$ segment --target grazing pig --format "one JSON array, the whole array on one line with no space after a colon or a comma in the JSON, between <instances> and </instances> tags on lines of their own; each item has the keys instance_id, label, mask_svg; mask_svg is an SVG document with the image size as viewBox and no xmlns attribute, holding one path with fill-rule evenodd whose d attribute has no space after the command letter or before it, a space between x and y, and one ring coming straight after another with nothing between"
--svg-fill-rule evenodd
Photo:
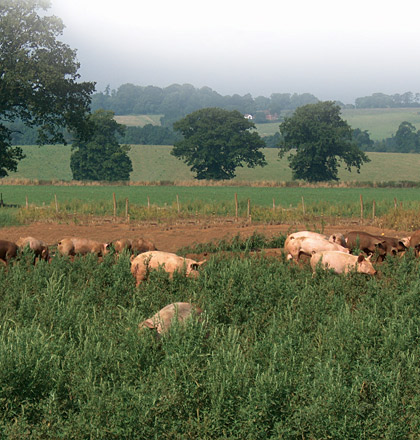
<instances>
[{"instance_id":1,"label":"grazing pig","mask_svg":"<svg viewBox=\"0 0 420 440\"><path fill-rule=\"evenodd\" d=\"M314 253L311 258L310 263L314 272L319 261L324 268L332 269L337 273L347 273L354 270L361 273L372 275L377 273L369 259L372 257L365 258L362 253L358 256L336 251L327 251Z\"/></svg>"},{"instance_id":2,"label":"grazing pig","mask_svg":"<svg viewBox=\"0 0 420 440\"><path fill-rule=\"evenodd\" d=\"M102 256L108 253L108 244L84 238L78 238L75 237L71 238L66 238L61 240L58 244L57 248L60 254L64 256L75 256L76 254L85 255L90 253L94 253L98 256Z\"/></svg>"},{"instance_id":3,"label":"grazing pig","mask_svg":"<svg viewBox=\"0 0 420 440\"><path fill-rule=\"evenodd\" d=\"M15 258L17 254L18 248L18 246L13 242L5 240L0 240L0 259L3 263L7 263L11 258Z\"/></svg>"},{"instance_id":4,"label":"grazing pig","mask_svg":"<svg viewBox=\"0 0 420 440\"><path fill-rule=\"evenodd\" d=\"M323 240L326 240L332 243L336 243L346 248L345 236L341 233L335 233L329 236L320 233L309 231L300 231L289 235L285 241L284 248L287 248L290 241L299 238L311 238Z\"/></svg>"},{"instance_id":5,"label":"grazing pig","mask_svg":"<svg viewBox=\"0 0 420 440\"><path fill-rule=\"evenodd\" d=\"M131 251L132 241L131 239L120 239L113 242L112 243L113 246L116 253L120 253L124 251L125 249Z\"/></svg>"},{"instance_id":6,"label":"grazing pig","mask_svg":"<svg viewBox=\"0 0 420 440\"><path fill-rule=\"evenodd\" d=\"M311 257L313 252L330 251L340 251L345 253L349 253L348 249L342 246L337 243L333 243L325 239L321 238L302 237L298 237L290 240L285 246L285 250L287 253L287 258L290 259L299 260L302 255L305 255Z\"/></svg>"},{"instance_id":7,"label":"grazing pig","mask_svg":"<svg viewBox=\"0 0 420 440\"><path fill-rule=\"evenodd\" d=\"M137 239L133 239L131 248L133 253L138 254L150 251L157 251L156 247L152 241L148 239L143 238L139 238Z\"/></svg>"},{"instance_id":8,"label":"grazing pig","mask_svg":"<svg viewBox=\"0 0 420 440\"><path fill-rule=\"evenodd\" d=\"M33 251L35 255L35 257L47 261L49 260L49 250L47 245L41 240L37 239L33 237L21 237L16 243L18 247L22 250L27 247Z\"/></svg>"},{"instance_id":9,"label":"grazing pig","mask_svg":"<svg viewBox=\"0 0 420 440\"><path fill-rule=\"evenodd\" d=\"M159 251L149 251L138 255L137 257L132 256L131 271L136 280L136 286L138 286L142 281L146 279L150 270L155 270L161 267L172 277L175 271L181 271L185 269L186 276L194 277L198 276L198 269L205 261L200 262L190 259L182 257L172 253Z\"/></svg>"},{"instance_id":10,"label":"grazing pig","mask_svg":"<svg viewBox=\"0 0 420 440\"><path fill-rule=\"evenodd\" d=\"M402 252L406 251L407 247L405 245L403 240L397 238L382 236L374 236L378 239L382 239L384 242L385 251L385 255L381 257L380 260L383 260L386 254L387 255L396 255L400 252Z\"/></svg>"},{"instance_id":11,"label":"grazing pig","mask_svg":"<svg viewBox=\"0 0 420 440\"><path fill-rule=\"evenodd\" d=\"M187 302L176 302L166 306L150 318L144 321L139 324L139 329L148 328L156 330L159 335L168 331L172 324L174 318L177 318L178 322L182 323L186 321L186 319L192 316L194 314L199 315L203 312L199 307Z\"/></svg>"},{"instance_id":12,"label":"grazing pig","mask_svg":"<svg viewBox=\"0 0 420 440\"><path fill-rule=\"evenodd\" d=\"M386 244L385 240L381 237L379 238L366 232L358 231L352 231L346 234L346 239L347 247L352 250L357 248L369 255L373 254L376 252L381 259L386 255Z\"/></svg>"},{"instance_id":13,"label":"grazing pig","mask_svg":"<svg viewBox=\"0 0 420 440\"><path fill-rule=\"evenodd\" d=\"M114 247L116 253L121 253L125 249L137 254L149 251L157 250L153 242L147 239L142 238L134 239L129 239L125 238L125 239L116 240L116 241L112 243Z\"/></svg>"}]
</instances>

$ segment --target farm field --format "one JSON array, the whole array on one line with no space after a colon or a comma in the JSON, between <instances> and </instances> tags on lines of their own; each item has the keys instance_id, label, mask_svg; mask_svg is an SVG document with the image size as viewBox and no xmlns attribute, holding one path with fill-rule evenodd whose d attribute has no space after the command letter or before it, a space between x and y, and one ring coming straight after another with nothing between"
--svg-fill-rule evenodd
<instances>
[{"instance_id":1,"label":"farm field","mask_svg":"<svg viewBox=\"0 0 420 440\"><path fill-rule=\"evenodd\" d=\"M195 252L191 233L198 237L201 253L206 249L205 239L241 232L241 238L211 252L197 279L188 279L177 273L171 281L163 271L152 272L147 280L136 289L128 255L116 259L110 254L100 264L95 257L79 257L73 262L66 258L54 257L50 263L41 262L34 266L25 258L0 272L0 433L6 438L203 438L335 438L416 438L420 428L418 360L420 356L419 260L411 253L376 266L379 276L370 277L360 274L337 275L328 271L313 275L307 264L295 265L270 248L256 254L253 249L266 247L265 237L282 242L287 225L214 225L208 228L195 224L175 226L171 229L151 225L140 232L152 237L158 247L182 253L182 246L190 246L189 252ZM107 239L140 233L123 224L96 226L59 225L48 223L0 229L0 238L14 239L17 234L51 237L58 233ZM193 319L184 326L176 325L164 336L157 338L152 330L139 331L137 325L166 305L176 301L192 302L203 309L202 320ZM378 228L366 227L370 232L380 233Z\"/></svg>"},{"instance_id":2,"label":"farm field","mask_svg":"<svg viewBox=\"0 0 420 440\"><path fill-rule=\"evenodd\" d=\"M130 177L133 182L182 181L192 181L194 178L187 165L170 154L172 146L151 146L133 145L130 154L133 164L133 171ZM384 153L367 153L372 162L363 165L359 174L354 170L350 173L343 169L339 170L339 178L343 181L371 182L392 181L420 181L420 154ZM41 146L23 146L22 148L27 157L20 162L16 173L10 173L10 178L48 180L71 180L70 160L71 146L51 145ZM268 163L267 167L247 168L237 168L237 176L232 182L249 181L290 181L292 176L286 157L280 160L277 149L265 148L264 153Z\"/></svg>"},{"instance_id":3,"label":"farm field","mask_svg":"<svg viewBox=\"0 0 420 440\"><path fill-rule=\"evenodd\" d=\"M412 108L384 108L382 109L343 109L341 113L342 118L348 122L353 129L358 128L362 130L368 130L371 139L375 141L390 137L395 134L401 122L406 121L410 122L420 130L420 109ZM261 136L269 136L279 132L279 122L274 123L262 124L256 124L257 130Z\"/></svg>"}]
</instances>

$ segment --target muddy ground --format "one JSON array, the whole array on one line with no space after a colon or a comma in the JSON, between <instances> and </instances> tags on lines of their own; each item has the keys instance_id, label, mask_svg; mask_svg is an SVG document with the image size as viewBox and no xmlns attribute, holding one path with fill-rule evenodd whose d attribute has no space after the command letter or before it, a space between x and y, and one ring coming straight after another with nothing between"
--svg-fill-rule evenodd
<instances>
[{"instance_id":1,"label":"muddy ground","mask_svg":"<svg viewBox=\"0 0 420 440\"><path fill-rule=\"evenodd\" d=\"M144 223L138 224L131 224L108 221L101 222L97 219L95 223L82 225L50 223L34 223L29 225L14 227L5 227L0 229L0 239L15 241L20 237L32 236L45 241L48 245L53 246L60 240L67 237L84 237L106 242L122 238L131 238L146 237L152 240L159 250L174 252L185 246L231 238L239 234L243 238L249 237L255 232L262 234L268 238L291 232L309 229L304 225L276 224L277 225L247 223L224 220L214 220L210 222L198 221L188 221L169 224ZM340 232L344 233L354 230L363 230L374 234L398 237L403 237L410 234L406 231L399 231L380 228L368 225L363 225L356 220L339 225L324 226L324 233L329 235L334 232Z\"/></svg>"}]
</instances>

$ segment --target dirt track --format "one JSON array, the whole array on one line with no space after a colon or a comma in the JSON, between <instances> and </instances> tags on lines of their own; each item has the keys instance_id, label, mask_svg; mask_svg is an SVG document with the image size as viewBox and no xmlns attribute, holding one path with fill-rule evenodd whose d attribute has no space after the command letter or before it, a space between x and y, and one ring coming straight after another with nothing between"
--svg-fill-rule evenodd
<instances>
[{"instance_id":1,"label":"dirt track","mask_svg":"<svg viewBox=\"0 0 420 440\"><path fill-rule=\"evenodd\" d=\"M184 246L230 238L238 234L245 238L256 232L270 237L289 232L309 229L304 225L295 225L281 224L277 225L255 224L248 225L241 223L221 221L211 223L187 222L170 225L152 224L153 223L137 225L132 224L110 223L87 225L44 223L36 223L25 226L0 228L0 239L15 241L20 237L31 236L41 239L49 245L54 245L63 238L72 236L85 237L106 242L112 241L121 238L129 238L146 237L152 240L158 249L173 252ZM360 225L355 221L345 225L329 226L324 227L324 233L340 232L345 233L352 230L363 230L371 233L397 237L403 237L410 234L406 231L397 231L370 226Z\"/></svg>"}]
</instances>

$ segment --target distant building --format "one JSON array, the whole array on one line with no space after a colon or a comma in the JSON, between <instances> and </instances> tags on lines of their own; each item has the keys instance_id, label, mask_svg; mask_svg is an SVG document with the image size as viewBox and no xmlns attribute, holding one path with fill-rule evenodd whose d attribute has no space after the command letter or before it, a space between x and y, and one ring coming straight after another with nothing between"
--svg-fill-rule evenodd
<instances>
[{"instance_id":1,"label":"distant building","mask_svg":"<svg viewBox=\"0 0 420 440\"><path fill-rule=\"evenodd\" d=\"M254 117L250 114L245 114L244 117L249 120L252 120L253 118Z\"/></svg>"}]
</instances>

